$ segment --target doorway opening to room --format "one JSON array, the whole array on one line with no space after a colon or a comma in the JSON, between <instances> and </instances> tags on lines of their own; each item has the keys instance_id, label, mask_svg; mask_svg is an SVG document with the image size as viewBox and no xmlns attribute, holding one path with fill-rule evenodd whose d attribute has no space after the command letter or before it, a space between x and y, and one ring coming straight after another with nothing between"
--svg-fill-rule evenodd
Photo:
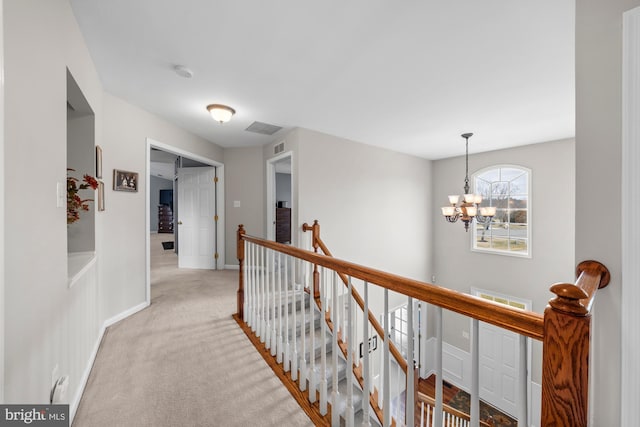
<instances>
[{"instance_id":1,"label":"doorway opening to room","mask_svg":"<svg viewBox=\"0 0 640 427\"><path fill-rule=\"evenodd\" d=\"M224 255L224 195L223 186L224 168L222 163L147 138L147 174L148 180L147 193L147 297L150 301L150 274L151 252L159 250L168 251L175 255L178 268L209 269L223 269L225 264Z\"/></svg>"},{"instance_id":2,"label":"doorway opening to room","mask_svg":"<svg viewBox=\"0 0 640 427\"><path fill-rule=\"evenodd\" d=\"M280 243L291 244L295 243L296 234L292 232L295 219L292 165L292 153L288 152L267 161L267 238Z\"/></svg>"}]
</instances>

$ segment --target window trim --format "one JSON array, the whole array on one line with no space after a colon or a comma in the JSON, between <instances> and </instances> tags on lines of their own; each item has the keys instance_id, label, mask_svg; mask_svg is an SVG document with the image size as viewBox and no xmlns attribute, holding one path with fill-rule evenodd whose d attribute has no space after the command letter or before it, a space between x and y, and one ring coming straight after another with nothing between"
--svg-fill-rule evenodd
<instances>
[{"instance_id":1,"label":"window trim","mask_svg":"<svg viewBox=\"0 0 640 427\"><path fill-rule=\"evenodd\" d=\"M472 185L472 192L475 193L476 187L476 177L490 170L505 168L512 168L519 169L527 173L527 252L523 253L519 252L488 248L479 248L475 246L477 236L475 224L470 234L470 247L472 252L509 256L520 258L532 258L532 209L532 169L521 165L504 163L506 164L497 164L485 167L472 173L470 181Z\"/></svg>"}]
</instances>

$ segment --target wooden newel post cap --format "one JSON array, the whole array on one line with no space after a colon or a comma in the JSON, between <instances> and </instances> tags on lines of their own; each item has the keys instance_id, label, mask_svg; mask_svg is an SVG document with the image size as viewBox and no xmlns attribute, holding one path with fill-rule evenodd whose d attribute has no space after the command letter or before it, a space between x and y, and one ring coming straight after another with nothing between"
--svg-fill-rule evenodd
<instances>
[{"instance_id":1,"label":"wooden newel post cap","mask_svg":"<svg viewBox=\"0 0 640 427\"><path fill-rule=\"evenodd\" d=\"M587 293L579 287L568 283L558 283L551 286L550 291L556 294L556 298L550 300L549 302L550 306L557 310L568 313L580 316L584 316L588 314L588 310L579 300L588 298Z\"/></svg>"},{"instance_id":2,"label":"wooden newel post cap","mask_svg":"<svg viewBox=\"0 0 640 427\"><path fill-rule=\"evenodd\" d=\"M243 226L243 224L239 224L238 229L238 233L241 234L245 234L244 224Z\"/></svg>"}]
</instances>

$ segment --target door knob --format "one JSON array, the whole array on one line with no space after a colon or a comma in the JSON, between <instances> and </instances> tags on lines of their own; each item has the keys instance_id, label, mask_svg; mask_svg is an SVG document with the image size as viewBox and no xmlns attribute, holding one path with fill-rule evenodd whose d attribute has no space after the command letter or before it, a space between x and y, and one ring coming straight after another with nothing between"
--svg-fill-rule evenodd
<instances>
[{"instance_id":1,"label":"door knob","mask_svg":"<svg viewBox=\"0 0 640 427\"><path fill-rule=\"evenodd\" d=\"M182 225L182 221L178 221L178 225Z\"/></svg>"}]
</instances>

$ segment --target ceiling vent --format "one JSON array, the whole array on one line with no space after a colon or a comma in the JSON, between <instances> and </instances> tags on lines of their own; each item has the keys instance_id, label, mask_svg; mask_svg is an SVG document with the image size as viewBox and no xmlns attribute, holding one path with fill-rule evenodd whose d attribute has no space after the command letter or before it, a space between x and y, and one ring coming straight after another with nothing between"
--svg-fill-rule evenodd
<instances>
[{"instance_id":1,"label":"ceiling vent","mask_svg":"<svg viewBox=\"0 0 640 427\"><path fill-rule=\"evenodd\" d=\"M282 127L256 121L254 121L249 127L245 129L247 131L265 135L272 135L282 129Z\"/></svg>"},{"instance_id":2,"label":"ceiling vent","mask_svg":"<svg viewBox=\"0 0 640 427\"><path fill-rule=\"evenodd\" d=\"M279 154L283 152L284 152L284 142L280 142L274 146L274 154Z\"/></svg>"}]
</instances>

